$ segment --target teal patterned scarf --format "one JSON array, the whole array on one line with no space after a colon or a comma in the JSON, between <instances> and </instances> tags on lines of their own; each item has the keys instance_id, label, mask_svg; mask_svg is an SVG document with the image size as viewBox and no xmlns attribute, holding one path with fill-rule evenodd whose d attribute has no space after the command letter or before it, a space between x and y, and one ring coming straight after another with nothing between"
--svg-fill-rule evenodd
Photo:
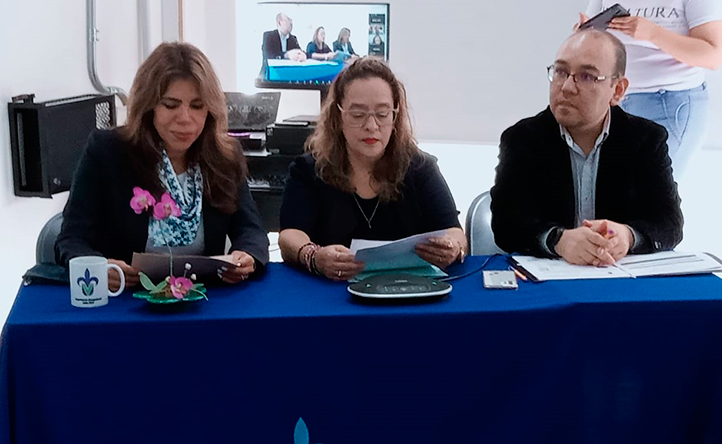
<instances>
[{"instance_id":1,"label":"teal patterned scarf","mask_svg":"<svg viewBox=\"0 0 722 444\"><path fill-rule=\"evenodd\" d=\"M195 240L201 219L203 192L203 180L201 170L198 164L189 167L187 171L188 177L182 186L164 149L162 153L162 162L159 168L159 177L164 187L171 195L182 212L179 217L171 216L162 220L157 220L151 215L149 222L149 229L148 234L154 246L168 246L173 247L189 245Z\"/></svg>"}]
</instances>

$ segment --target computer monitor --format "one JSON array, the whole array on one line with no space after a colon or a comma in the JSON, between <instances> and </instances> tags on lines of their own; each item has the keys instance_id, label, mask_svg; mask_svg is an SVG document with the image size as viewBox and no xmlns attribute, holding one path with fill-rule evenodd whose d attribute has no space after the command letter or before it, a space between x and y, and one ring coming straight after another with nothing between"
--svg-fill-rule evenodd
<instances>
[{"instance_id":1,"label":"computer monitor","mask_svg":"<svg viewBox=\"0 0 722 444\"><path fill-rule=\"evenodd\" d=\"M315 3L293 2L259 2L254 9L255 16L253 21L260 51L258 53L260 70L254 86L262 88L312 89L321 91L323 97L335 77L351 62L357 57L372 55L388 60L389 50L389 3Z\"/></svg>"}]
</instances>

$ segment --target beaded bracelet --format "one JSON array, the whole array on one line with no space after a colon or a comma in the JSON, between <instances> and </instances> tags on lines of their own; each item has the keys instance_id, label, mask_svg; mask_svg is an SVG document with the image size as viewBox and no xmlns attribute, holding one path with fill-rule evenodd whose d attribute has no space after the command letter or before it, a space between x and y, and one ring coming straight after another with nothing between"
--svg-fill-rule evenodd
<instances>
[{"instance_id":1,"label":"beaded bracelet","mask_svg":"<svg viewBox=\"0 0 722 444\"><path fill-rule=\"evenodd\" d=\"M316 246L310 254L309 261L307 267L311 273L318 275L321 275L321 272L318 270L315 259L316 253L320 247Z\"/></svg>"},{"instance_id":2,"label":"beaded bracelet","mask_svg":"<svg viewBox=\"0 0 722 444\"><path fill-rule=\"evenodd\" d=\"M319 274L315 264L315 255L317 251L320 247L316 244L312 243L306 250L303 259L303 263L309 272L316 274Z\"/></svg>"},{"instance_id":3,"label":"beaded bracelet","mask_svg":"<svg viewBox=\"0 0 722 444\"><path fill-rule=\"evenodd\" d=\"M307 242L298 249L297 254L297 263L299 264L303 264L306 262L302 262L302 256L301 254L306 247L315 245L318 246L315 243L311 242Z\"/></svg>"}]
</instances>

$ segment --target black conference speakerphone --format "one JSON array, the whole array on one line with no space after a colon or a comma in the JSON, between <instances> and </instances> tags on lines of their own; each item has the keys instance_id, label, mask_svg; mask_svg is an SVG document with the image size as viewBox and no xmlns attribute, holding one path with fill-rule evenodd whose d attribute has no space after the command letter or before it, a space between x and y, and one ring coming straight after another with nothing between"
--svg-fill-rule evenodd
<instances>
[{"instance_id":1,"label":"black conference speakerphone","mask_svg":"<svg viewBox=\"0 0 722 444\"><path fill-rule=\"evenodd\" d=\"M452 286L445 282L436 281L428 278L401 273L391 273L387 274L375 275L348 286L348 290L352 295L363 298L382 299L413 298L423 298L444 296L452 290Z\"/></svg>"}]
</instances>

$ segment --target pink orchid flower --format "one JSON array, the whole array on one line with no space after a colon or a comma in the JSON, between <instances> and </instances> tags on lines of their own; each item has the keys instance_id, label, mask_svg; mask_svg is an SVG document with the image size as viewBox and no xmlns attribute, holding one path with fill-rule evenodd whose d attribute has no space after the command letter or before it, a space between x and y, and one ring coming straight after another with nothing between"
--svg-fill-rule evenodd
<instances>
[{"instance_id":1,"label":"pink orchid flower","mask_svg":"<svg viewBox=\"0 0 722 444\"><path fill-rule=\"evenodd\" d=\"M187 295L193 286L193 284L191 280L185 277L178 277L178 278L171 276L170 279L170 286L172 294L176 299L183 299L185 295Z\"/></svg>"},{"instance_id":2,"label":"pink orchid flower","mask_svg":"<svg viewBox=\"0 0 722 444\"><path fill-rule=\"evenodd\" d=\"M156 220L160 220L165 219L171 216L179 217L181 213L180 209L169 193L165 192L162 196L160 201L154 205L153 213Z\"/></svg>"},{"instance_id":3,"label":"pink orchid flower","mask_svg":"<svg viewBox=\"0 0 722 444\"><path fill-rule=\"evenodd\" d=\"M134 196L130 201L130 206L136 214L140 214L148 209L153 206L156 202L154 197L147 191L139 187L134 187L133 192Z\"/></svg>"}]
</instances>

